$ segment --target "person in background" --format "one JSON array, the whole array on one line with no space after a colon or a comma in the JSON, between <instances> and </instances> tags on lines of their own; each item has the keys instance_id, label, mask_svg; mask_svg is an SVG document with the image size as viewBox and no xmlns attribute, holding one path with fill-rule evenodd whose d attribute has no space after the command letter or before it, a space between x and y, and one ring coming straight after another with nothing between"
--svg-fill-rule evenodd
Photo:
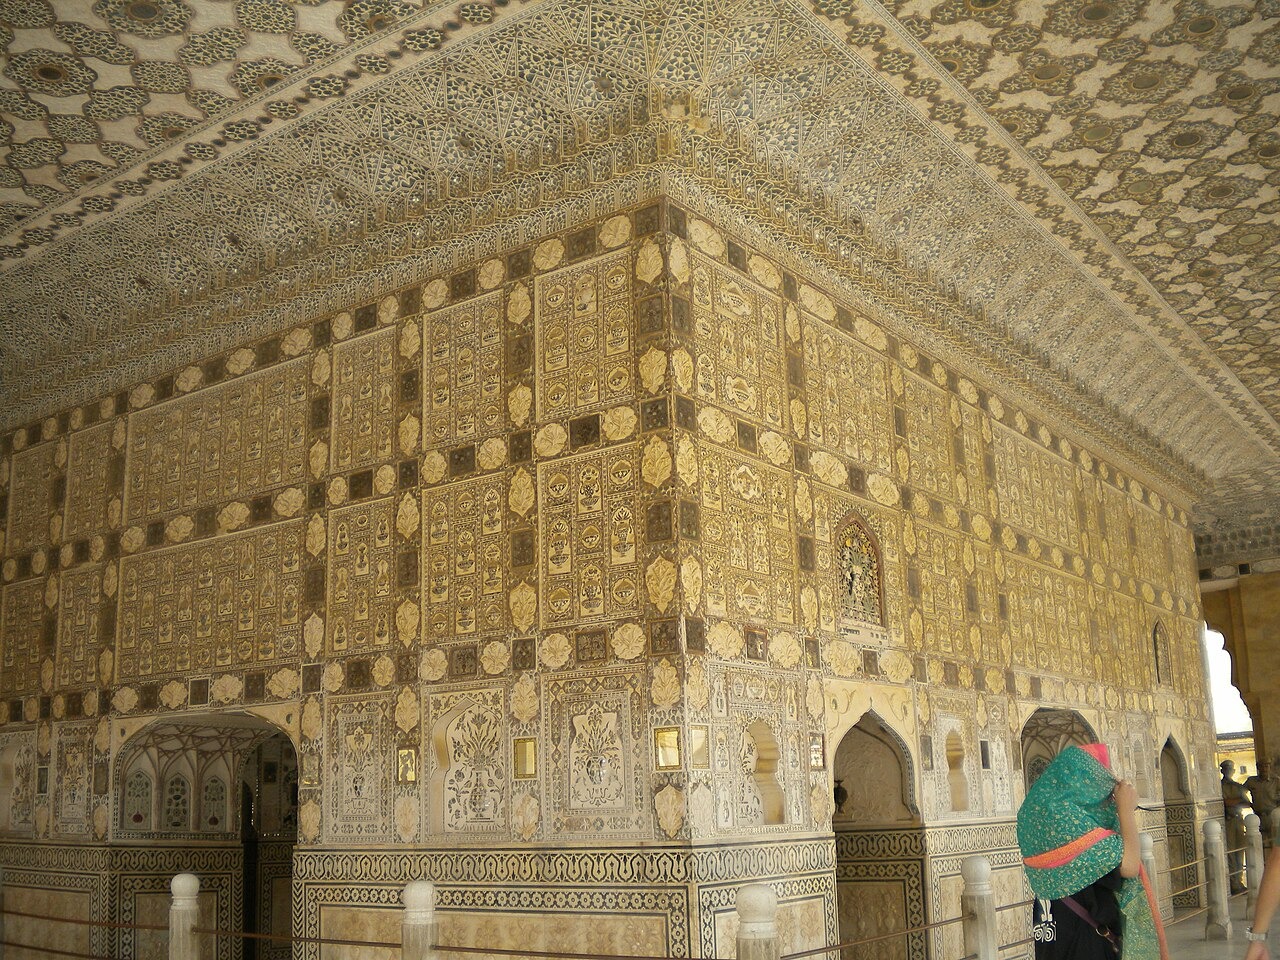
<instances>
[{"instance_id":1,"label":"person in background","mask_svg":"<svg viewBox=\"0 0 1280 960\"><path fill-rule=\"evenodd\" d=\"M1137 792L1130 782L1119 781L1110 771L1107 748L1100 744L1071 746L1059 753L1030 788L1017 816L1017 835L1029 884L1037 899L1032 910L1036 960L1168 960L1168 952L1153 892L1141 866L1136 810Z\"/></svg>"},{"instance_id":2,"label":"person in background","mask_svg":"<svg viewBox=\"0 0 1280 960\"><path fill-rule=\"evenodd\" d=\"M1225 760L1219 765L1222 774L1221 783L1225 824L1224 838L1226 847L1231 894L1236 894L1245 889L1243 853L1239 849L1244 846L1245 836L1244 816L1250 811L1245 786L1234 780L1235 764L1230 760Z\"/></svg>"},{"instance_id":3,"label":"person in background","mask_svg":"<svg viewBox=\"0 0 1280 960\"><path fill-rule=\"evenodd\" d=\"M1249 793L1251 806L1254 813L1261 819L1260 828L1265 846L1270 847L1274 844L1276 827L1272 814L1280 804L1280 778L1272 774L1272 763L1265 758L1258 761L1256 774L1246 779L1242 788Z\"/></svg>"},{"instance_id":4,"label":"person in background","mask_svg":"<svg viewBox=\"0 0 1280 960\"><path fill-rule=\"evenodd\" d=\"M1245 935L1250 941L1245 954L1245 960L1268 960L1269 956L1267 939L1270 925L1280 903L1280 845L1275 845L1272 849L1268 857L1252 921Z\"/></svg>"}]
</instances>

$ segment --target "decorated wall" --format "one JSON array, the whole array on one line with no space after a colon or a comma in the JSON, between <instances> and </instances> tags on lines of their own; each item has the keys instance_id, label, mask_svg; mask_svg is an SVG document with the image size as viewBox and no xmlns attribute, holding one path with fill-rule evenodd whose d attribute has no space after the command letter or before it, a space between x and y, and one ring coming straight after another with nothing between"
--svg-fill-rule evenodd
<instances>
[{"instance_id":1,"label":"decorated wall","mask_svg":"<svg viewBox=\"0 0 1280 960\"><path fill-rule=\"evenodd\" d=\"M0 473L5 532L0 599L0 826L34 871L68 842L146 849L178 834L231 844L241 831L233 765L190 765L185 790L135 758L154 721L212 730L231 716L288 734L294 755L276 758L297 833L292 879L294 926L309 935L381 937L405 879L438 879L447 942L484 945L494 914L522 914L522 944L694 955L731 950L735 886L759 878L778 886L790 948L833 942L864 907L892 903L905 922L957 914L962 855L994 851L999 893L1022 897L1011 819L1024 790L1024 728L1039 707L1075 710L1151 802L1162 802L1161 751L1171 739L1186 762L1183 804L1216 792L1200 653L1195 560L1185 509L1136 465L1119 468L959 364L889 332L885 316L914 309L855 277L831 278L673 177L656 196L521 242L494 240L491 255L408 286L366 291L333 313L21 428L3 439ZM843 770L884 780L882 794L853 797L858 819L838 813L832 785ZM840 745L853 726L880 745L870 768ZM123 917L104 893L92 909Z\"/></svg>"}]
</instances>

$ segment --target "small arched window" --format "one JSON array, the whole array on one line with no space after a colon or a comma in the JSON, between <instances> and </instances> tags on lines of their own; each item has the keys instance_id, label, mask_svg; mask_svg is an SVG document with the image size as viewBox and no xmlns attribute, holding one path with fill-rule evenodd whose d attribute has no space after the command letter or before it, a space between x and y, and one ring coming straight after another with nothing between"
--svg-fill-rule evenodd
<instances>
[{"instance_id":1,"label":"small arched window","mask_svg":"<svg viewBox=\"0 0 1280 960\"><path fill-rule=\"evenodd\" d=\"M190 787L186 778L180 775L174 775L166 782L163 803L163 824L166 829L177 830L190 830Z\"/></svg>"},{"instance_id":2,"label":"small arched window","mask_svg":"<svg viewBox=\"0 0 1280 960\"><path fill-rule=\"evenodd\" d=\"M150 830L152 826L152 779L144 770L136 770L128 776L126 783L123 813L123 827L127 830Z\"/></svg>"},{"instance_id":3,"label":"small arched window","mask_svg":"<svg viewBox=\"0 0 1280 960\"><path fill-rule=\"evenodd\" d=\"M225 829L227 814L226 810L227 792L225 782L219 777L212 777L204 782L202 793L200 822L202 830L219 831Z\"/></svg>"},{"instance_id":4,"label":"small arched window","mask_svg":"<svg viewBox=\"0 0 1280 960\"><path fill-rule=\"evenodd\" d=\"M1161 621L1157 621L1152 631L1152 643L1156 684L1167 685L1172 684L1171 655L1168 633Z\"/></svg>"}]
</instances>

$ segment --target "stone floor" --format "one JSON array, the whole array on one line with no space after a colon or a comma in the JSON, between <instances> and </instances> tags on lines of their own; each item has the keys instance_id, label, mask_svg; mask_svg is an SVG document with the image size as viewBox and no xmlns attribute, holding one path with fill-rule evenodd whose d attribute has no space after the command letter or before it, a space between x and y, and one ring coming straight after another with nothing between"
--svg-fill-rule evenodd
<instances>
[{"instance_id":1,"label":"stone floor","mask_svg":"<svg viewBox=\"0 0 1280 960\"><path fill-rule=\"evenodd\" d=\"M1171 960L1242 960L1247 943L1244 938L1244 932L1249 922L1249 913L1244 895L1233 899L1231 903L1231 915L1233 923L1231 942L1204 940L1205 913L1191 917L1180 923L1175 923L1168 928L1169 951ZM1180 916L1195 911L1179 911Z\"/></svg>"}]
</instances>

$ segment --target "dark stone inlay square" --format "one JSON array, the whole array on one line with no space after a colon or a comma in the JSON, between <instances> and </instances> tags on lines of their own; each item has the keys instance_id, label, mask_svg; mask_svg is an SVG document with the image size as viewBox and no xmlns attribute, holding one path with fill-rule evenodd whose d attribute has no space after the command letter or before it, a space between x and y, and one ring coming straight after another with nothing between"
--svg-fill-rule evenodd
<instances>
[{"instance_id":1,"label":"dark stone inlay square","mask_svg":"<svg viewBox=\"0 0 1280 960\"><path fill-rule=\"evenodd\" d=\"M608 650L607 636L605 630L588 630L578 632L575 639L577 658L579 662L592 662L601 661L606 658Z\"/></svg>"},{"instance_id":2,"label":"dark stone inlay square","mask_svg":"<svg viewBox=\"0 0 1280 960\"><path fill-rule=\"evenodd\" d=\"M749 452L755 453L758 449L757 427L744 421L739 420L737 423L737 443L740 448Z\"/></svg>"},{"instance_id":3,"label":"dark stone inlay square","mask_svg":"<svg viewBox=\"0 0 1280 960\"><path fill-rule=\"evenodd\" d=\"M329 345L331 341L331 324L330 320L326 319L315 322L312 328L312 335L313 345L318 348Z\"/></svg>"},{"instance_id":4,"label":"dark stone inlay square","mask_svg":"<svg viewBox=\"0 0 1280 960\"><path fill-rule=\"evenodd\" d=\"M726 245L726 253L729 264L740 271L746 272L747 268L747 259L745 251L740 245L732 241L728 241Z\"/></svg>"},{"instance_id":5,"label":"dark stone inlay square","mask_svg":"<svg viewBox=\"0 0 1280 960\"><path fill-rule=\"evenodd\" d=\"M156 402L160 402L169 399L173 396L174 388L174 379L172 375L167 375L156 380L154 388Z\"/></svg>"},{"instance_id":6,"label":"dark stone inlay square","mask_svg":"<svg viewBox=\"0 0 1280 960\"><path fill-rule=\"evenodd\" d=\"M570 421L569 437L571 449L596 444L600 438L600 420L599 415L594 414L588 416L580 417Z\"/></svg>"},{"instance_id":7,"label":"dark stone inlay square","mask_svg":"<svg viewBox=\"0 0 1280 960\"><path fill-rule=\"evenodd\" d=\"M476 288L476 271L472 269L453 275L449 281L450 298L456 300L472 296Z\"/></svg>"},{"instance_id":8,"label":"dark stone inlay square","mask_svg":"<svg viewBox=\"0 0 1280 960\"><path fill-rule=\"evenodd\" d=\"M693 400L687 397L678 395L675 399L676 424L683 429L696 430L696 406Z\"/></svg>"},{"instance_id":9,"label":"dark stone inlay square","mask_svg":"<svg viewBox=\"0 0 1280 960\"><path fill-rule=\"evenodd\" d=\"M641 405L641 428L643 432L669 427L669 405L666 397L661 397L645 401Z\"/></svg>"},{"instance_id":10,"label":"dark stone inlay square","mask_svg":"<svg viewBox=\"0 0 1280 960\"><path fill-rule=\"evenodd\" d=\"M679 506L679 532L681 537L696 540L700 539L700 508L698 503L681 499Z\"/></svg>"},{"instance_id":11,"label":"dark stone inlay square","mask_svg":"<svg viewBox=\"0 0 1280 960\"><path fill-rule=\"evenodd\" d=\"M399 388L399 398L401 402L412 402L420 399L421 375L417 368L401 373Z\"/></svg>"},{"instance_id":12,"label":"dark stone inlay square","mask_svg":"<svg viewBox=\"0 0 1280 960\"><path fill-rule=\"evenodd\" d=\"M371 670L372 662L368 659L361 658L348 661L346 668L346 685L349 690L358 691L368 689L372 684Z\"/></svg>"},{"instance_id":13,"label":"dark stone inlay square","mask_svg":"<svg viewBox=\"0 0 1280 960\"><path fill-rule=\"evenodd\" d=\"M515 568L532 566L536 559L536 538L533 530L515 530L510 535L510 545L511 563Z\"/></svg>"},{"instance_id":14,"label":"dark stone inlay square","mask_svg":"<svg viewBox=\"0 0 1280 960\"><path fill-rule=\"evenodd\" d=\"M87 561L90 556L90 541L86 539L75 541L73 548L73 558L76 563L82 563Z\"/></svg>"},{"instance_id":15,"label":"dark stone inlay square","mask_svg":"<svg viewBox=\"0 0 1280 960\"><path fill-rule=\"evenodd\" d=\"M815 568L815 550L814 539L809 536L802 535L798 537L798 561L801 570L808 571L813 571Z\"/></svg>"},{"instance_id":16,"label":"dark stone inlay square","mask_svg":"<svg viewBox=\"0 0 1280 960\"><path fill-rule=\"evenodd\" d=\"M810 637L805 640L804 646L806 667L810 669L819 669L820 665L820 655L818 642L816 638Z\"/></svg>"},{"instance_id":17,"label":"dark stone inlay square","mask_svg":"<svg viewBox=\"0 0 1280 960\"><path fill-rule=\"evenodd\" d=\"M531 252L528 248L510 254L507 258L507 274L510 279L520 278L529 275L531 268Z\"/></svg>"},{"instance_id":18,"label":"dark stone inlay square","mask_svg":"<svg viewBox=\"0 0 1280 960\"><path fill-rule=\"evenodd\" d=\"M782 281L782 289L784 297L789 300L794 301L798 298L798 285L795 277L787 272L783 272Z\"/></svg>"},{"instance_id":19,"label":"dark stone inlay square","mask_svg":"<svg viewBox=\"0 0 1280 960\"><path fill-rule=\"evenodd\" d=\"M407 548L397 554L397 587L409 587L418 585L419 557L418 551L413 548Z\"/></svg>"},{"instance_id":20,"label":"dark stone inlay square","mask_svg":"<svg viewBox=\"0 0 1280 960\"><path fill-rule=\"evenodd\" d=\"M321 395L313 398L311 402L309 426L313 430L328 429L330 420L330 399L328 395Z\"/></svg>"},{"instance_id":21,"label":"dark stone inlay square","mask_svg":"<svg viewBox=\"0 0 1280 960\"><path fill-rule=\"evenodd\" d=\"M255 524L265 522L270 519L271 513L271 500L270 496L261 496L250 500L250 522Z\"/></svg>"},{"instance_id":22,"label":"dark stone inlay square","mask_svg":"<svg viewBox=\"0 0 1280 960\"><path fill-rule=\"evenodd\" d=\"M319 564L308 569L304 576L304 599L306 603L314 607L324 603L326 591L326 570L323 564Z\"/></svg>"},{"instance_id":23,"label":"dark stone inlay square","mask_svg":"<svg viewBox=\"0 0 1280 960\"><path fill-rule=\"evenodd\" d=\"M307 664L302 667L302 690L304 694L316 693L320 692L324 667L321 663Z\"/></svg>"},{"instance_id":24,"label":"dark stone inlay square","mask_svg":"<svg viewBox=\"0 0 1280 960\"><path fill-rule=\"evenodd\" d=\"M959 685L959 675L958 664L954 661L943 661L943 684L950 687L955 687Z\"/></svg>"},{"instance_id":25,"label":"dark stone inlay square","mask_svg":"<svg viewBox=\"0 0 1280 960\"><path fill-rule=\"evenodd\" d=\"M256 359L259 367L275 364L281 359L281 343L279 338L271 338L258 345L256 352Z\"/></svg>"},{"instance_id":26,"label":"dark stone inlay square","mask_svg":"<svg viewBox=\"0 0 1280 960\"><path fill-rule=\"evenodd\" d=\"M418 465L416 460L402 460L397 467L397 479L399 487L404 488L413 486L417 480Z\"/></svg>"},{"instance_id":27,"label":"dark stone inlay square","mask_svg":"<svg viewBox=\"0 0 1280 960\"><path fill-rule=\"evenodd\" d=\"M787 371L788 381L791 386L801 387L804 383L804 373L803 358L796 352L788 351L786 357Z\"/></svg>"},{"instance_id":28,"label":"dark stone inlay square","mask_svg":"<svg viewBox=\"0 0 1280 960\"><path fill-rule=\"evenodd\" d=\"M356 332L363 332L374 328L377 324L377 305L372 303L360 307L355 310L353 314L353 327Z\"/></svg>"},{"instance_id":29,"label":"dark stone inlay square","mask_svg":"<svg viewBox=\"0 0 1280 960\"><path fill-rule=\"evenodd\" d=\"M521 671L534 669L536 665L536 647L534 637L521 637L514 640L512 646L512 665L514 670Z\"/></svg>"},{"instance_id":30,"label":"dark stone inlay square","mask_svg":"<svg viewBox=\"0 0 1280 960\"><path fill-rule=\"evenodd\" d=\"M532 460L532 436L530 431L519 431L508 436L509 459L514 463L526 463Z\"/></svg>"},{"instance_id":31,"label":"dark stone inlay square","mask_svg":"<svg viewBox=\"0 0 1280 960\"><path fill-rule=\"evenodd\" d=\"M595 252L597 243L597 235L595 227L588 227L569 235L566 245L566 254L569 259L577 259Z\"/></svg>"},{"instance_id":32,"label":"dark stone inlay square","mask_svg":"<svg viewBox=\"0 0 1280 960\"><path fill-rule=\"evenodd\" d=\"M189 692L188 697L190 704L197 706L207 704L209 700L209 693L210 685L208 677L204 678L194 678L189 681Z\"/></svg>"},{"instance_id":33,"label":"dark stone inlay square","mask_svg":"<svg viewBox=\"0 0 1280 960\"><path fill-rule=\"evenodd\" d=\"M307 507L311 510L318 510L324 507L326 500L325 484L317 482L309 485L307 489Z\"/></svg>"},{"instance_id":34,"label":"dark stone inlay square","mask_svg":"<svg viewBox=\"0 0 1280 960\"><path fill-rule=\"evenodd\" d=\"M526 334L508 339L506 346L506 359L508 372L512 374L518 374L526 372L532 364L533 348L532 337Z\"/></svg>"},{"instance_id":35,"label":"dark stone inlay square","mask_svg":"<svg viewBox=\"0 0 1280 960\"><path fill-rule=\"evenodd\" d=\"M476 453L474 445L467 445L462 447L455 448L449 451L448 458L449 472L452 477L472 472L476 469Z\"/></svg>"},{"instance_id":36,"label":"dark stone inlay square","mask_svg":"<svg viewBox=\"0 0 1280 960\"><path fill-rule=\"evenodd\" d=\"M196 535L201 537L213 535L216 531L216 507L205 507L196 511L194 515L194 526Z\"/></svg>"},{"instance_id":37,"label":"dark stone inlay square","mask_svg":"<svg viewBox=\"0 0 1280 960\"><path fill-rule=\"evenodd\" d=\"M221 381L225 374L224 360L221 358L216 358L205 362L201 367L204 384L209 385L215 384ZM118 413L123 411L116 410Z\"/></svg>"},{"instance_id":38,"label":"dark stone inlay square","mask_svg":"<svg viewBox=\"0 0 1280 960\"><path fill-rule=\"evenodd\" d=\"M478 669L478 657L475 645L466 644L454 647L449 652L449 676L454 679L474 677Z\"/></svg>"},{"instance_id":39,"label":"dark stone inlay square","mask_svg":"<svg viewBox=\"0 0 1280 960\"><path fill-rule=\"evenodd\" d=\"M866 474L864 469L854 466L850 466L848 473L848 485L851 492L860 495L865 495L866 491Z\"/></svg>"},{"instance_id":40,"label":"dark stone inlay square","mask_svg":"<svg viewBox=\"0 0 1280 960\"><path fill-rule=\"evenodd\" d=\"M164 522L157 520L148 524L146 528L146 544L149 546L157 546L163 543L164 537Z\"/></svg>"},{"instance_id":41,"label":"dark stone inlay square","mask_svg":"<svg viewBox=\"0 0 1280 960\"><path fill-rule=\"evenodd\" d=\"M649 505L646 511L646 538L648 542L659 542L671 540L673 534L672 521L672 504L668 501L659 501Z\"/></svg>"},{"instance_id":42,"label":"dark stone inlay square","mask_svg":"<svg viewBox=\"0 0 1280 960\"><path fill-rule=\"evenodd\" d=\"M662 295L643 298L637 304L637 331L642 335L662 332L664 325L664 303Z\"/></svg>"},{"instance_id":43,"label":"dark stone inlay square","mask_svg":"<svg viewBox=\"0 0 1280 960\"><path fill-rule=\"evenodd\" d=\"M657 203L638 210L634 216L635 232L638 236L650 234L658 230L660 225L660 207Z\"/></svg>"},{"instance_id":44,"label":"dark stone inlay square","mask_svg":"<svg viewBox=\"0 0 1280 960\"><path fill-rule=\"evenodd\" d=\"M656 656L672 655L679 653L679 621L675 619L652 620L649 625L650 641L650 654Z\"/></svg>"},{"instance_id":45,"label":"dark stone inlay square","mask_svg":"<svg viewBox=\"0 0 1280 960\"><path fill-rule=\"evenodd\" d=\"M142 711L153 711L159 708L159 686L155 683L142 685L138 688L139 698L138 708ZM43 704L41 704L42 720L43 718Z\"/></svg>"},{"instance_id":46,"label":"dark stone inlay square","mask_svg":"<svg viewBox=\"0 0 1280 960\"><path fill-rule=\"evenodd\" d=\"M705 621L700 618L687 618L685 622L685 644L687 652L700 653L705 653Z\"/></svg>"},{"instance_id":47,"label":"dark stone inlay square","mask_svg":"<svg viewBox=\"0 0 1280 960\"><path fill-rule=\"evenodd\" d=\"M373 471L369 469L352 474L349 480L349 494L352 499L362 499L370 496L373 491Z\"/></svg>"},{"instance_id":48,"label":"dark stone inlay square","mask_svg":"<svg viewBox=\"0 0 1280 960\"><path fill-rule=\"evenodd\" d=\"M672 204L668 204L668 226L671 232L682 239L688 240L687 217L684 211Z\"/></svg>"},{"instance_id":49,"label":"dark stone inlay square","mask_svg":"<svg viewBox=\"0 0 1280 960\"><path fill-rule=\"evenodd\" d=\"M688 335L692 328L690 307L687 299L674 295L670 297L671 322L672 330L681 335Z\"/></svg>"},{"instance_id":50,"label":"dark stone inlay square","mask_svg":"<svg viewBox=\"0 0 1280 960\"><path fill-rule=\"evenodd\" d=\"M401 291L399 295L399 316L403 317L415 315L421 312L421 303L422 291L420 286L414 286Z\"/></svg>"},{"instance_id":51,"label":"dark stone inlay square","mask_svg":"<svg viewBox=\"0 0 1280 960\"><path fill-rule=\"evenodd\" d=\"M744 629L745 654L748 659L762 662L767 660L767 633L763 628L749 626Z\"/></svg>"}]
</instances>

